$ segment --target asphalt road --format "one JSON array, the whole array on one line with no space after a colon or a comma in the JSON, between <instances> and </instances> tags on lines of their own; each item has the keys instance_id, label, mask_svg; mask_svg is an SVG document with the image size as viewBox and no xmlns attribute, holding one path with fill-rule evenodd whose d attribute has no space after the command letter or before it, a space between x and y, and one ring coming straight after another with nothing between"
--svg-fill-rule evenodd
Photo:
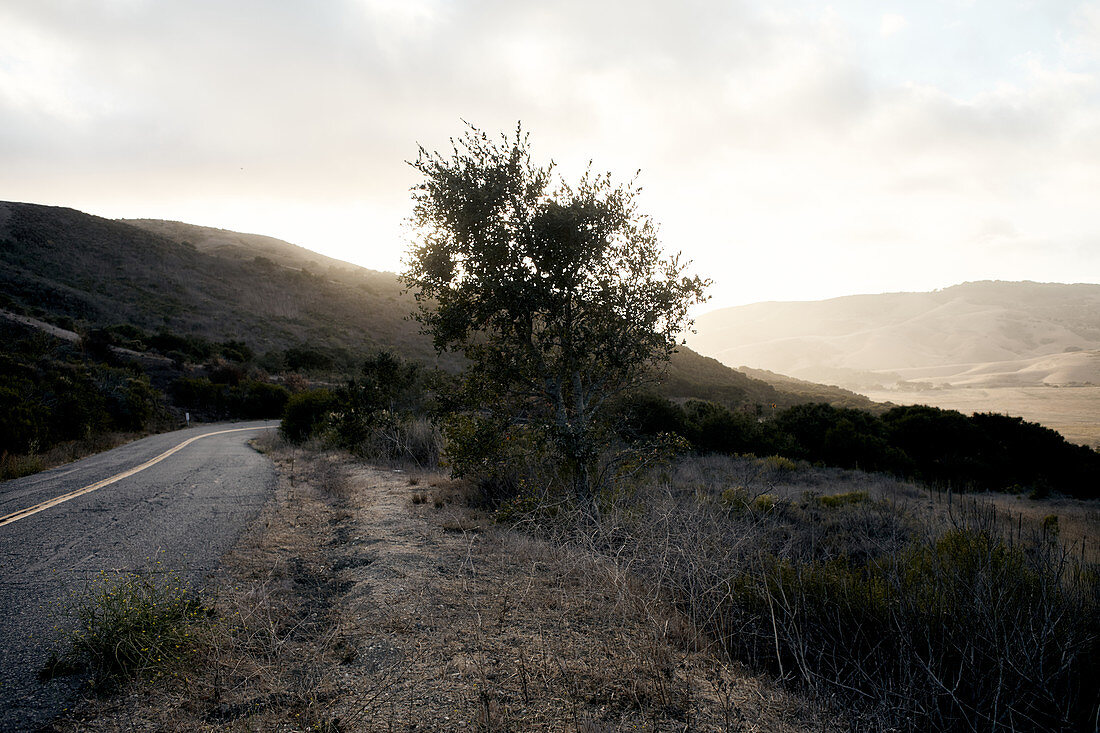
<instances>
[{"instance_id":1,"label":"asphalt road","mask_svg":"<svg viewBox=\"0 0 1100 733\"><path fill-rule=\"evenodd\" d=\"M65 678L43 683L36 678L47 657L56 626L69 624L61 609L102 571L174 570L192 587L201 585L250 520L256 516L273 489L275 477L273 465L246 443L275 421L210 425L154 436L46 472L0 484L0 731L38 730L74 702L81 679ZM134 474L6 524L3 518L127 472L200 435L206 435ZM216 435L208 434L238 428L250 428Z\"/></svg>"}]
</instances>

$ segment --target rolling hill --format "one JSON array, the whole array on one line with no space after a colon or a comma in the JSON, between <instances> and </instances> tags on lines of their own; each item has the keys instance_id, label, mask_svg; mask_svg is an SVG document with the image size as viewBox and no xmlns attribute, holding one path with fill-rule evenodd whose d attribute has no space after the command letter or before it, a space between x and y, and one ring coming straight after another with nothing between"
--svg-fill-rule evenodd
<instances>
[{"instance_id":1,"label":"rolling hill","mask_svg":"<svg viewBox=\"0 0 1100 733\"><path fill-rule=\"evenodd\" d=\"M161 330L213 339L238 339L260 353L305 343L363 353L383 344L414 357L434 362L434 352L405 319L409 309L394 275L350 267L338 277L304 259L298 268L276 261L277 254L227 257L128 224L91 216L71 209L0 202L0 290L5 296L0 306L60 324L76 324L84 329L127 323L152 332Z\"/></svg>"},{"instance_id":2,"label":"rolling hill","mask_svg":"<svg viewBox=\"0 0 1100 733\"><path fill-rule=\"evenodd\" d=\"M407 317L414 305L393 273L374 271L330 258L274 238L162 220L108 220L71 209L18 203L0 203L0 308L80 332L127 323L149 332L168 331L218 341L242 341L258 354L306 345L344 354L348 363L380 347L450 369L458 368L457 356L437 357L429 341ZM747 403L783 407L808 401L827 401L850 407L872 407L870 400L845 390L755 379L684 348L675 356L659 390L671 398L701 397L733 405Z\"/></svg>"},{"instance_id":3,"label":"rolling hill","mask_svg":"<svg viewBox=\"0 0 1100 733\"><path fill-rule=\"evenodd\" d=\"M834 383L882 402L926 404L967 413L995 411L1019 415L1062 432L1069 440L1100 446L1100 289L1100 285L986 281L966 283L934 292L851 296L816 302L771 302L718 310L699 317L690 346L732 367L751 366L740 370L755 377L768 370L808 380Z\"/></svg>"},{"instance_id":4,"label":"rolling hill","mask_svg":"<svg viewBox=\"0 0 1100 733\"><path fill-rule=\"evenodd\" d=\"M851 296L816 302L770 302L720 310L702 315L697 322L698 334L690 340L690 346L731 366L747 365L809 380L833 382L852 389L889 387L899 382L923 381L932 384L964 384L985 386L1100 383L1100 285L986 281L963 284L933 292Z\"/></svg>"}]
</instances>

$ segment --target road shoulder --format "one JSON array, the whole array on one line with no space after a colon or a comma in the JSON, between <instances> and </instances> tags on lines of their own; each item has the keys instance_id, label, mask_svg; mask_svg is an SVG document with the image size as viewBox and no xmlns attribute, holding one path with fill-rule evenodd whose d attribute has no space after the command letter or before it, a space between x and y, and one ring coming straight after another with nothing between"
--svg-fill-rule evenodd
<instances>
[{"instance_id":1,"label":"road shoulder","mask_svg":"<svg viewBox=\"0 0 1100 733\"><path fill-rule=\"evenodd\" d=\"M463 486L441 476L365 465L338 455L268 445L280 473L275 494L224 561L224 569L206 596L217 618L200 660L171 681L133 684L114 697L89 700L55 728L60 731L257 729L262 730L648 730L801 729L807 711L771 684L701 652L689 628L666 603L646 601L630 576L593 556L557 547L492 523L488 516L465 505Z\"/></svg>"}]
</instances>

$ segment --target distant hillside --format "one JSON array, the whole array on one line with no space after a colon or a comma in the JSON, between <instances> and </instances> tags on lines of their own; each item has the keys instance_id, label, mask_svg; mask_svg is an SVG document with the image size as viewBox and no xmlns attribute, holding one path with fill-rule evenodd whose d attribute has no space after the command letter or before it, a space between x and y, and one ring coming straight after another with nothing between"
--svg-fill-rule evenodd
<instances>
[{"instance_id":1,"label":"distant hillside","mask_svg":"<svg viewBox=\"0 0 1100 733\"><path fill-rule=\"evenodd\" d=\"M344 264L336 278L318 254L313 265L288 244L272 240L245 259L238 250L201 251L199 247L128 224L92 216L71 209L0 202L0 291L6 296L0 305L53 321L68 319L87 328L126 323L154 332L163 330L215 340L232 339L243 341L258 353L304 344L363 353L384 345L413 357L434 361L432 346L405 320L412 300L401 295L401 287L394 276ZM191 232L186 225L177 225L176 232Z\"/></svg>"},{"instance_id":2,"label":"distant hillside","mask_svg":"<svg viewBox=\"0 0 1100 733\"><path fill-rule=\"evenodd\" d=\"M985 281L964 284L933 292L851 296L816 302L771 302L718 310L697 319L698 334L690 339L690 346L731 366L745 365L815 381L824 381L858 389L915 381L976 386L1100 383L1100 285Z\"/></svg>"},{"instance_id":3,"label":"distant hillside","mask_svg":"<svg viewBox=\"0 0 1100 733\"><path fill-rule=\"evenodd\" d=\"M120 221L183 244L192 246L201 252L227 259L248 261L259 257L268 259L282 266L298 270L307 269L316 273L322 273L333 279L370 279L380 282L393 283L393 274L371 270L326 256L299 246L265 235L240 233L227 230L172 221L148 219L121 219Z\"/></svg>"},{"instance_id":4,"label":"distant hillside","mask_svg":"<svg viewBox=\"0 0 1100 733\"><path fill-rule=\"evenodd\" d=\"M369 270L270 237L160 220L108 220L65 208L0 202L0 307L80 331L128 323L152 333L163 330L218 341L241 340L258 354L304 345L338 351L355 358L381 346L413 358L440 364L429 342L407 318L414 306L394 274ZM674 358L660 391L673 398L699 397L736 405L742 403L785 406L816 399L846 406L871 406L871 401L847 392L817 385L812 389L754 379L683 348ZM460 363L456 357L445 357L440 365L452 369Z\"/></svg>"},{"instance_id":5,"label":"distant hillside","mask_svg":"<svg viewBox=\"0 0 1100 733\"><path fill-rule=\"evenodd\" d=\"M729 405L746 404L758 404L768 407L784 408L809 402L826 402L838 407L848 407L876 410L884 407L861 395L839 388L786 378L781 375L755 370L734 370L712 358L703 356L682 346L679 351L673 355L669 369L661 388L663 394L671 399L700 398Z\"/></svg>"}]
</instances>

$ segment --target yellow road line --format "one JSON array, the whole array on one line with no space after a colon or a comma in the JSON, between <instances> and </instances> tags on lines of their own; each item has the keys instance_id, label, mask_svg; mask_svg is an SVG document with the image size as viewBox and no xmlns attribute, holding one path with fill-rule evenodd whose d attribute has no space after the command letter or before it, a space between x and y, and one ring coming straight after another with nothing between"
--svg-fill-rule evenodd
<instances>
[{"instance_id":1,"label":"yellow road line","mask_svg":"<svg viewBox=\"0 0 1100 733\"><path fill-rule=\"evenodd\" d=\"M270 429L270 427L257 426L259 427L229 429L208 433L190 438L184 441L165 452L135 467L82 488L54 498L22 510L17 511L0 518L0 526L15 522L42 511L101 488L133 475L156 464L194 442L203 438L229 433L265 429Z\"/></svg>"}]
</instances>

